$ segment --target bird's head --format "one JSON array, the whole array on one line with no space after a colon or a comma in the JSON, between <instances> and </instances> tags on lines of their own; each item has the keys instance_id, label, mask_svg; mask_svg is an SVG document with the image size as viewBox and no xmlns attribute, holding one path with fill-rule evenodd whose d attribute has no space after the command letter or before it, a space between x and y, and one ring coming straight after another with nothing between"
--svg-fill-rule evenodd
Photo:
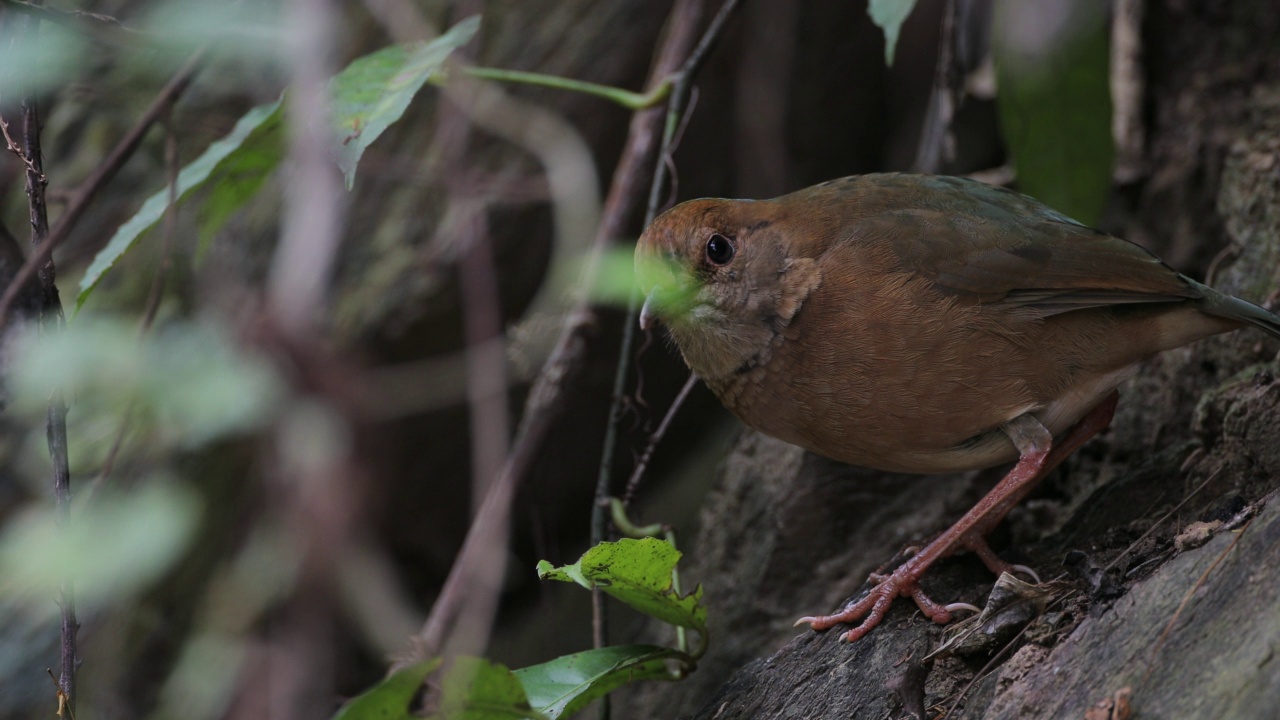
<instances>
[{"instance_id":1,"label":"bird's head","mask_svg":"<svg viewBox=\"0 0 1280 720\"><path fill-rule=\"evenodd\" d=\"M757 360L789 322L820 279L813 259L796 256L796 249L787 243L786 219L778 202L705 199L686 202L660 215L640 237L635 256L638 280L645 299L640 321L646 329L659 319L667 325L690 367L706 380L724 377Z\"/></svg>"}]
</instances>

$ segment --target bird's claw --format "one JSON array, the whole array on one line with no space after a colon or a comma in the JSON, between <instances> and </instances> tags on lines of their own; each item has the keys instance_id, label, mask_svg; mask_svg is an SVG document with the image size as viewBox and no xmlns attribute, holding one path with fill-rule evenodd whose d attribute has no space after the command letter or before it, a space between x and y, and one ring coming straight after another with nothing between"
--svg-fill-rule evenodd
<instances>
[{"instance_id":1,"label":"bird's claw","mask_svg":"<svg viewBox=\"0 0 1280 720\"><path fill-rule=\"evenodd\" d=\"M900 596L911 597L923 613L935 623L944 624L951 621L952 617L948 609L929 598L919 586L917 573L903 566L889 575L873 575L871 580L877 584L864 597L835 614L824 616L807 616L796 621L795 626L807 623L815 631L825 630L840 624L863 620L860 624L839 636L842 642L855 642L876 627L887 613L894 599Z\"/></svg>"}]
</instances>

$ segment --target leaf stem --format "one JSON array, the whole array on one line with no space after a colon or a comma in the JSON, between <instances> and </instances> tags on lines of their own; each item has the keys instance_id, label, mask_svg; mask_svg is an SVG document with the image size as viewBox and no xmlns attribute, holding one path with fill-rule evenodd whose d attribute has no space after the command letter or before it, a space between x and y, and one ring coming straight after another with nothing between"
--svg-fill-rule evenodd
<instances>
[{"instance_id":1,"label":"leaf stem","mask_svg":"<svg viewBox=\"0 0 1280 720\"><path fill-rule=\"evenodd\" d=\"M672 76L664 78L646 93L639 93L615 87L548 74L486 67L468 66L461 69L469 76L481 79L532 85L582 93L606 99L631 110L639 110L652 107L666 100L674 85Z\"/></svg>"}]
</instances>

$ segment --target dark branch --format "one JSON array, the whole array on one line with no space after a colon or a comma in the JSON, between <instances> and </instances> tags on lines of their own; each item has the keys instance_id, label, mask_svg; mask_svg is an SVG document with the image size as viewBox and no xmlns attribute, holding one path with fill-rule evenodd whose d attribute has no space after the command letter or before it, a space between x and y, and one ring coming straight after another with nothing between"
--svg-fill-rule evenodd
<instances>
[{"instance_id":1,"label":"dark branch","mask_svg":"<svg viewBox=\"0 0 1280 720\"><path fill-rule=\"evenodd\" d=\"M53 251L66 239L98 192L110 181L137 149L148 130L163 117L187 88L202 64L207 47L196 51L161 91L151 105L105 159L83 183L73 191L66 209L56 224L38 244L0 298L0 329L7 321L10 309L22 285L36 272L37 268L50 259Z\"/></svg>"},{"instance_id":2,"label":"dark branch","mask_svg":"<svg viewBox=\"0 0 1280 720\"><path fill-rule=\"evenodd\" d=\"M33 248L47 243L49 233L45 193L46 179L43 172L40 137L41 123L36 97L27 93L22 99L23 151ZM65 531L70 521L71 494L66 423L67 408L59 388L50 397L47 408L47 442L52 465L56 515L59 528ZM75 616L74 589L70 578L64 578L60 592L61 629L59 686L69 710L74 713L78 623ZM44 333L59 332L63 326L62 308L56 285L56 271L52 258L48 257L39 267L38 273L41 296L40 323ZM38 42L39 19L30 16L26 21L24 34L29 42ZM5 294L17 295L25 281L20 270Z\"/></svg>"}]
</instances>

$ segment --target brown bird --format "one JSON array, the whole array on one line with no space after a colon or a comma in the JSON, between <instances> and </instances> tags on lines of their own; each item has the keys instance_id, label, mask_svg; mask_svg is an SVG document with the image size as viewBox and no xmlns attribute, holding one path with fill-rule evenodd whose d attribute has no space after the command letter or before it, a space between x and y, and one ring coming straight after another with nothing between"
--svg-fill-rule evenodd
<instances>
[{"instance_id":1,"label":"brown bird","mask_svg":"<svg viewBox=\"0 0 1280 720\"><path fill-rule=\"evenodd\" d=\"M996 573L1013 569L991 551L984 537L1040 479L1112 420L1119 386L1144 359L1165 350L1248 324L1280 337L1280 317L1183 276L1137 245L1087 227L1024 195L961 178L900 174L873 174L834 180L769 201L705 199L688 201L659 216L641 237L636 250L637 273L647 297L639 320L643 328L662 318L689 366L746 425L835 460L890 471L931 474L973 470L1017 460L1009 475L955 524L888 576L874 576L871 594L835 615L800 619L818 630L866 618L843 638L853 642L875 627L897 595L910 596L930 619L945 624L952 614L923 594L918 581L932 563L961 549L972 550Z\"/></svg>"}]
</instances>

